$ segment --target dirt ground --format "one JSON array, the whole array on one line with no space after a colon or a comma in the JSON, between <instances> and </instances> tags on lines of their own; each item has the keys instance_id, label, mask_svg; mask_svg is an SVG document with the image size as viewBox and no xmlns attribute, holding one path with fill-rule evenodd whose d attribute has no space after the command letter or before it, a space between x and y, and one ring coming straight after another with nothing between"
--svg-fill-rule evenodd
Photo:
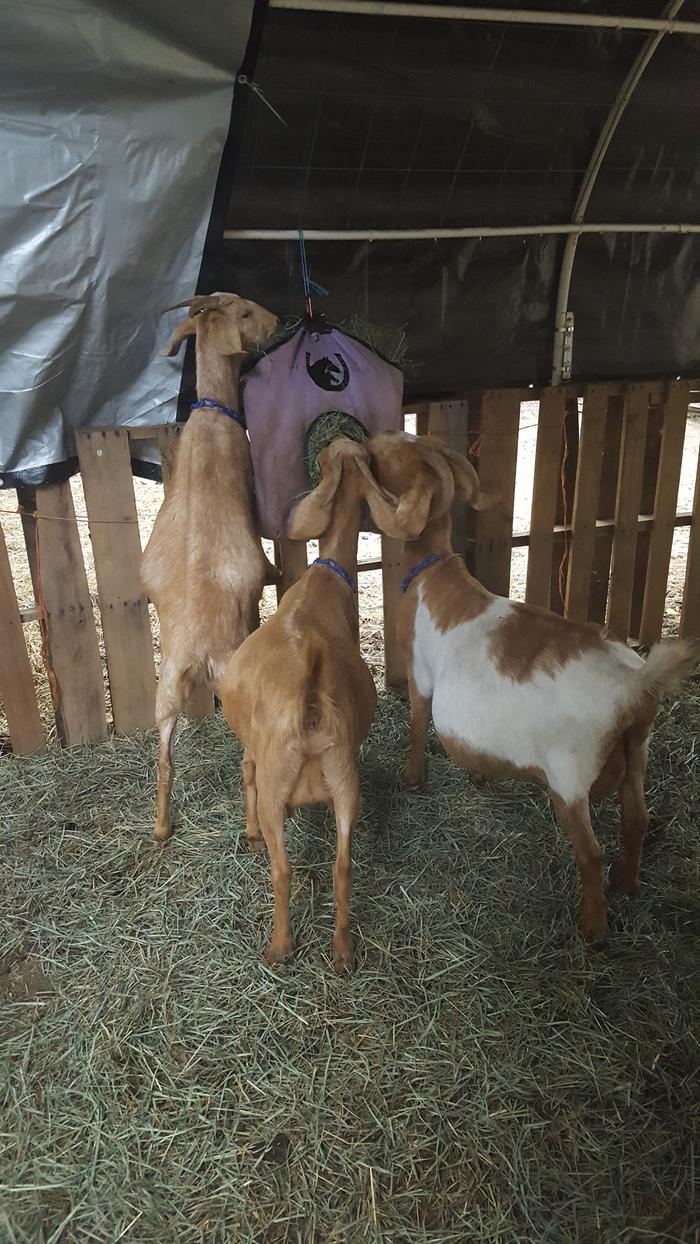
<instances>
[{"instance_id":1,"label":"dirt ground","mask_svg":"<svg viewBox=\"0 0 700 1244\"><path fill-rule=\"evenodd\" d=\"M539 403L522 404L514 509L514 533L527 532L532 495ZM375 673L381 669L384 658L381 572L360 573L359 584L362 647L367 660ZM15 493L0 493L0 518L7 543L20 608L31 608L34 601L21 524L14 511ZM680 528L674 538L667 593L665 631L669 635L677 634L683 592L689 533L689 528ZM700 440L700 414L691 414L688 419L677 507L678 512L687 512L692 508ZM75 476L71 484L90 590L94 606L100 644L102 640L93 557L86 516L86 509L80 476ZM150 481L133 479L142 546L147 542L155 517L162 502L162 487ZM49 730L51 725L50 701L41 659L38 623L27 623L25 632L40 691L40 705ZM527 566L527 548L515 548L512 553L510 594L515 599L523 599ZM360 537L359 560L371 560L380 557L379 536L364 534ZM276 599L274 588L265 588L261 612L264 619L274 608ZM415 416L407 415L406 430L415 430ZM152 630L157 637L157 620L152 609ZM317 554L312 542L309 546L309 558ZM266 542L266 551L272 557L272 545ZM5 726L0 710L0 731Z\"/></svg>"}]
</instances>

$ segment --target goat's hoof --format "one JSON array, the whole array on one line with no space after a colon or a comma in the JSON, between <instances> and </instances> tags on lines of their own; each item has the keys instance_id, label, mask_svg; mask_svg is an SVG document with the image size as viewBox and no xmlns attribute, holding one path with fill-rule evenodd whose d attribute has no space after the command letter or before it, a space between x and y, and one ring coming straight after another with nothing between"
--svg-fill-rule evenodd
<instances>
[{"instance_id":1,"label":"goat's hoof","mask_svg":"<svg viewBox=\"0 0 700 1244\"><path fill-rule=\"evenodd\" d=\"M339 976L345 976L351 974L353 970L353 956L352 943L334 946L333 967L335 974Z\"/></svg>"},{"instance_id":2,"label":"goat's hoof","mask_svg":"<svg viewBox=\"0 0 700 1244\"><path fill-rule=\"evenodd\" d=\"M409 791L418 791L423 787L425 780L425 771L418 772L408 767L402 771L401 778L402 785Z\"/></svg>"},{"instance_id":3,"label":"goat's hoof","mask_svg":"<svg viewBox=\"0 0 700 1244\"><path fill-rule=\"evenodd\" d=\"M639 879L637 874L626 867L623 861L619 860L613 866L610 872L610 885L612 890L625 896L632 897L637 893L639 884Z\"/></svg>"},{"instance_id":4,"label":"goat's hoof","mask_svg":"<svg viewBox=\"0 0 700 1244\"><path fill-rule=\"evenodd\" d=\"M293 940L291 937L286 941L278 943L271 942L265 953L265 962L271 967L282 965L288 961L292 956L294 952L294 945Z\"/></svg>"},{"instance_id":5,"label":"goat's hoof","mask_svg":"<svg viewBox=\"0 0 700 1244\"><path fill-rule=\"evenodd\" d=\"M244 839L248 849L255 854L260 854L264 853L266 846L264 838L261 834L254 836L247 836L246 834Z\"/></svg>"},{"instance_id":6,"label":"goat's hoof","mask_svg":"<svg viewBox=\"0 0 700 1244\"><path fill-rule=\"evenodd\" d=\"M608 932L607 920L604 917L603 920L587 918L584 917L581 922L581 935L588 949L592 951L596 951L602 949L605 943Z\"/></svg>"},{"instance_id":7,"label":"goat's hoof","mask_svg":"<svg viewBox=\"0 0 700 1244\"><path fill-rule=\"evenodd\" d=\"M169 841L173 835L173 828L169 825L165 826L165 827L157 825L154 831L155 845L162 845Z\"/></svg>"}]
</instances>

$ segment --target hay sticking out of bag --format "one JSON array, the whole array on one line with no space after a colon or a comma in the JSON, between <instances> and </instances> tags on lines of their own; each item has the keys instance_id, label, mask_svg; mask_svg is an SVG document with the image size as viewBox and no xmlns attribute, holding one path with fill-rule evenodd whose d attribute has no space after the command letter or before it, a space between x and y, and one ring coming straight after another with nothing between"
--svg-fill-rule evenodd
<instances>
[{"instance_id":1,"label":"hay sticking out of bag","mask_svg":"<svg viewBox=\"0 0 700 1244\"><path fill-rule=\"evenodd\" d=\"M304 440L304 465L306 477L310 488L315 488L320 480L320 472L318 464L318 454L338 437L345 437L358 443L367 438L368 434L361 422L353 416L344 411L330 410L317 417L307 430Z\"/></svg>"}]
</instances>

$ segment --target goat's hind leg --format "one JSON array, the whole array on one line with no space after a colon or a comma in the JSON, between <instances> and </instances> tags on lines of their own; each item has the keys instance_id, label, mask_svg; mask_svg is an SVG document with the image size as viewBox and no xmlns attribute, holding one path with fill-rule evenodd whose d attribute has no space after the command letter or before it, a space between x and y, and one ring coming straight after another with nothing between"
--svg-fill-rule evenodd
<instances>
[{"instance_id":1,"label":"goat's hind leg","mask_svg":"<svg viewBox=\"0 0 700 1244\"><path fill-rule=\"evenodd\" d=\"M344 974L352 971L353 959L353 948L350 927L350 906L352 871L351 855L352 833L359 814L360 804L360 792L358 775L351 755L347 755L337 748L325 755L323 762L323 774L330 790L336 822L337 840L336 858L334 870L334 886L336 906L333 965L337 974Z\"/></svg>"},{"instance_id":2,"label":"goat's hind leg","mask_svg":"<svg viewBox=\"0 0 700 1244\"><path fill-rule=\"evenodd\" d=\"M598 945L603 942L607 933L607 918L603 879L602 851L597 841L591 825L588 796L581 798L568 805L552 791L552 800L558 820L568 837L578 866L581 889L581 908L580 925L583 938L589 945Z\"/></svg>"},{"instance_id":3,"label":"goat's hind leg","mask_svg":"<svg viewBox=\"0 0 700 1244\"><path fill-rule=\"evenodd\" d=\"M260 826L269 854L274 900L274 918L272 935L265 954L266 962L271 965L282 963L292 955L294 947L290 924L291 870L284 840L285 806L286 798L281 798L277 795L271 796L268 792L275 789L267 774L258 791L257 806Z\"/></svg>"},{"instance_id":4,"label":"goat's hind leg","mask_svg":"<svg viewBox=\"0 0 700 1244\"><path fill-rule=\"evenodd\" d=\"M637 735L625 738L627 765L625 776L619 788L619 797L621 818L620 837L622 852L620 859L614 865L611 874L611 884L614 889L629 896L634 895L638 889L641 857L649 821L645 798L644 787L647 758L648 732L641 737Z\"/></svg>"},{"instance_id":5,"label":"goat's hind leg","mask_svg":"<svg viewBox=\"0 0 700 1244\"><path fill-rule=\"evenodd\" d=\"M262 853L266 847L258 816L257 803L256 766L246 749L245 749L242 764L242 774L244 789L245 811L246 820L244 836L249 849L256 853Z\"/></svg>"}]
</instances>

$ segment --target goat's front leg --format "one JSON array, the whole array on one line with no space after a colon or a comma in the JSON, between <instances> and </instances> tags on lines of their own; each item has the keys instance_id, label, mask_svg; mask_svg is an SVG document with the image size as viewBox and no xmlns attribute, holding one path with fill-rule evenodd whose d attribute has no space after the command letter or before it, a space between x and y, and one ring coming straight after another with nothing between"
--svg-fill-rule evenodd
<instances>
[{"instance_id":1,"label":"goat's front leg","mask_svg":"<svg viewBox=\"0 0 700 1244\"><path fill-rule=\"evenodd\" d=\"M402 776L405 785L410 788L419 788L423 784L425 777L425 757L432 702L431 697L425 697L420 694L413 678L409 675L408 684L411 714L410 729L410 744L409 759Z\"/></svg>"},{"instance_id":2,"label":"goat's front leg","mask_svg":"<svg viewBox=\"0 0 700 1244\"><path fill-rule=\"evenodd\" d=\"M350 906L352 875L351 851L353 830L359 814L360 804L359 780L352 756L330 751L323 759L323 772L332 796L333 809L336 821L337 843L334 871L334 887L336 906L333 965L336 973L340 975L351 971L353 963L353 947L350 929Z\"/></svg>"},{"instance_id":3,"label":"goat's front leg","mask_svg":"<svg viewBox=\"0 0 700 1244\"><path fill-rule=\"evenodd\" d=\"M604 893L602 853L591 825L588 797L582 798L568 805L552 791L552 800L558 820L569 838L579 871L581 890L581 913L580 922L582 936L587 943L594 945L602 943L607 933L607 917Z\"/></svg>"},{"instance_id":4,"label":"goat's front leg","mask_svg":"<svg viewBox=\"0 0 700 1244\"><path fill-rule=\"evenodd\" d=\"M159 720L158 724L160 740L159 745L157 772L157 786L155 836L161 842L167 841L172 833L170 806L173 777L172 753L174 732L177 720L177 713Z\"/></svg>"},{"instance_id":5,"label":"goat's front leg","mask_svg":"<svg viewBox=\"0 0 700 1244\"><path fill-rule=\"evenodd\" d=\"M256 766L246 749L245 749L242 764L242 773L244 788L245 812L246 819L245 830L245 839L250 850L256 853L262 853L265 848L265 844L260 825L257 807Z\"/></svg>"},{"instance_id":6,"label":"goat's front leg","mask_svg":"<svg viewBox=\"0 0 700 1244\"><path fill-rule=\"evenodd\" d=\"M272 936L265 954L266 962L271 965L282 963L292 955L294 948L290 925L290 906L291 870L284 840L285 806L283 802L262 793L258 789L257 808L260 826L270 857L271 875L274 897L274 916Z\"/></svg>"}]
</instances>

